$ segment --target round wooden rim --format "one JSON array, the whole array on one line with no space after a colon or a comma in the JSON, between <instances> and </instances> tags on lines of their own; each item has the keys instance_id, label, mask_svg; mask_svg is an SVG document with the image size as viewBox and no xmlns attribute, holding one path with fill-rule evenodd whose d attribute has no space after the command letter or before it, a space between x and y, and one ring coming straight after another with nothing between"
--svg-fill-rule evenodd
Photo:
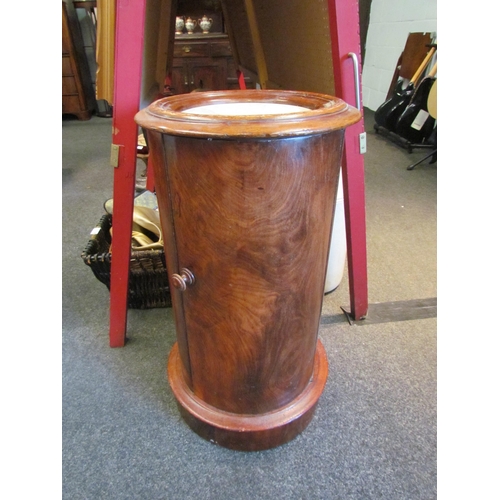
<instances>
[{"instance_id":1,"label":"round wooden rim","mask_svg":"<svg viewBox=\"0 0 500 500\"><path fill-rule=\"evenodd\" d=\"M313 375L310 382L301 394L285 406L263 414L240 414L230 413L211 406L196 396L187 385L182 375L181 363L177 342L173 347L169 356L167 373L170 385L178 403L196 419L215 428L242 433L267 430L281 427L290 423L303 416L316 405L325 387L328 375L328 363L325 350L320 340L318 340L314 361Z\"/></svg>"},{"instance_id":2,"label":"round wooden rim","mask_svg":"<svg viewBox=\"0 0 500 500\"><path fill-rule=\"evenodd\" d=\"M270 137L289 137L315 134L342 129L361 120L361 113L338 98L324 94L309 92L282 90L238 90L203 92L176 95L158 100L136 114L135 120L141 127L168 134L177 135L230 138L247 137L261 138ZM192 108L214 104L237 103L263 103L286 104L304 107L304 111L279 114L245 115L214 115L198 114L187 111Z\"/></svg>"}]
</instances>

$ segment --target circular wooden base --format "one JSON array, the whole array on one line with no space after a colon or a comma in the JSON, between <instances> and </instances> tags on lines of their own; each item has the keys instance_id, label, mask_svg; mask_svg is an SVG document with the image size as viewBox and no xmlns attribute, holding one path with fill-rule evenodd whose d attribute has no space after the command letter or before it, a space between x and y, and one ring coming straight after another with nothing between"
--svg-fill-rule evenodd
<instances>
[{"instance_id":1,"label":"circular wooden base","mask_svg":"<svg viewBox=\"0 0 500 500\"><path fill-rule=\"evenodd\" d=\"M283 444L293 439L305 429L312 419L316 405L326 383L328 372L328 364L326 354L323 346L318 339L314 363L313 374L309 383L301 394L285 406L264 414L245 415L226 412L209 405L196 396L185 383L177 343L173 347L170 354L168 364L168 376L170 385L178 402L179 409L185 421L200 436L213 443L227 448L244 451L255 451L269 449Z\"/></svg>"}]
</instances>

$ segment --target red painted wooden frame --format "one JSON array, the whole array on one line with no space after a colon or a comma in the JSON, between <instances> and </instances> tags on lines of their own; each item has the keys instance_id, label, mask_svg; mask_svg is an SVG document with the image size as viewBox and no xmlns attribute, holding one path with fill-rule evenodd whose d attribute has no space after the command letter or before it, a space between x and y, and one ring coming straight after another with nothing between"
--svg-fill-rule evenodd
<instances>
[{"instance_id":1,"label":"red painted wooden frame","mask_svg":"<svg viewBox=\"0 0 500 500\"><path fill-rule=\"evenodd\" d=\"M367 265L366 240L365 200L364 157L360 152L359 136L364 130L364 119L346 129L342 169L347 240L347 250L350 296L350 313L354 320L360 320L366 316L368 309ZM356 105L355 86L353 62L348 53L354 53L361 62L358 0L328 0L335 89L336 96L352 105ZM363 112L360 84L360 111Z\"/></svg>"},{"instance_id":2,"label":"red painted wooden frame","mask_svg":"<svg viewBox=\"0 0 500 500\"><path fill-rule=\"evenodd\" d=\"M119 146L119 161L114 173L113 246L111 277L109 343L111 347L123 347L126 339L128 282L130 263L132 218L136 171L137 129L134 118L139 108L141 89L145 10L146 0L116 0L115 75L113 113L113 145ZM363 157L359 150L359 135L364 129L363 121L346 129L343 163L343 179L346 222L351 314L355 320L363 318L368 309L365 206ZM336 95L350 104L355 104L355 88L352 63L348 55L351 51L360 57L359 21L357 0L328 0Z\"/></svg>"},{"instance_id":3,"label":"red painted wooden frame","mask_svg":"<svg viewBox=\"0 0 500 500\"><path fill-rule=\"evenodd\" d=\"M139 111L141 88L145 12L146 0L116 0L115 61L112 144L119 147L118 165L114 173L113 206L113 244L110 292L110 318L109 341L111 347L121 347L125 345L127 320L127 302L131 249L131 234L135 188L138 129L133 117Z\"/></svg>"}]
</instances>

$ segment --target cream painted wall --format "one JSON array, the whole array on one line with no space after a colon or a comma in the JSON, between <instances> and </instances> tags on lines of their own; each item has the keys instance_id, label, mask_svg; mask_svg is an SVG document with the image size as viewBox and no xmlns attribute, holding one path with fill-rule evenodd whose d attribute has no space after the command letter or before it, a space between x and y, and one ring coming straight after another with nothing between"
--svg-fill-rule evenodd
<instances>
[{"instance_id":1,"label":"cream painted wall","mask_svg":"<svg viewBox=\"0 0 500 500\"><path fill-rule=\"evenodd\" d=\"M403 50L409 33L414 32L426 32L437 33L437 0L372 0L369 25L366 44L365 59L363 63L362 83L363 103L368 109L375 110L384 102L392 79L397 62Z\"/></svg>"}]
</instances>

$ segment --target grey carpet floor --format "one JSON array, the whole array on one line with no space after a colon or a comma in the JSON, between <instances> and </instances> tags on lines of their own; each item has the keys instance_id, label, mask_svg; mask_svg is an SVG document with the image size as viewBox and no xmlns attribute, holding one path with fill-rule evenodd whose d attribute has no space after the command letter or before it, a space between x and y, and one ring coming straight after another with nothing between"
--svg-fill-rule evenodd
<instances>
[{"instance_id":1,"label":"grey carpet floor","mask_svg":"<svg viewBox=\"0 0 500 500\"><path fill-rule=\"evenodd\" d=\"M340 499L428 500L436 498L436 293L436 204L437 164L423 163L410 172L405 168L425 155L428 151L409 153L373 132L373 113L367 110L364 115L369 147L365 156L369 299L374 314L364 323L349 323L341 308L350 306L346 273L338 289L326 296L319 333L329 359L329 379L311 424L294 441L272 450L249 453L236 452L215 446L195 435L180 418L166 378L166 359L176 337L171 309L129 310L126 348L108 348L109 293L79 258L90 232L103 213L103 203L112 196L113 169L109 164L112 119L95 117L85 123L67 117L62 123L63 152L62 346L63 402L62 455L63 498L69 500L138 499L142 500L239 499Z\"/></svg>"}]
</instances>

